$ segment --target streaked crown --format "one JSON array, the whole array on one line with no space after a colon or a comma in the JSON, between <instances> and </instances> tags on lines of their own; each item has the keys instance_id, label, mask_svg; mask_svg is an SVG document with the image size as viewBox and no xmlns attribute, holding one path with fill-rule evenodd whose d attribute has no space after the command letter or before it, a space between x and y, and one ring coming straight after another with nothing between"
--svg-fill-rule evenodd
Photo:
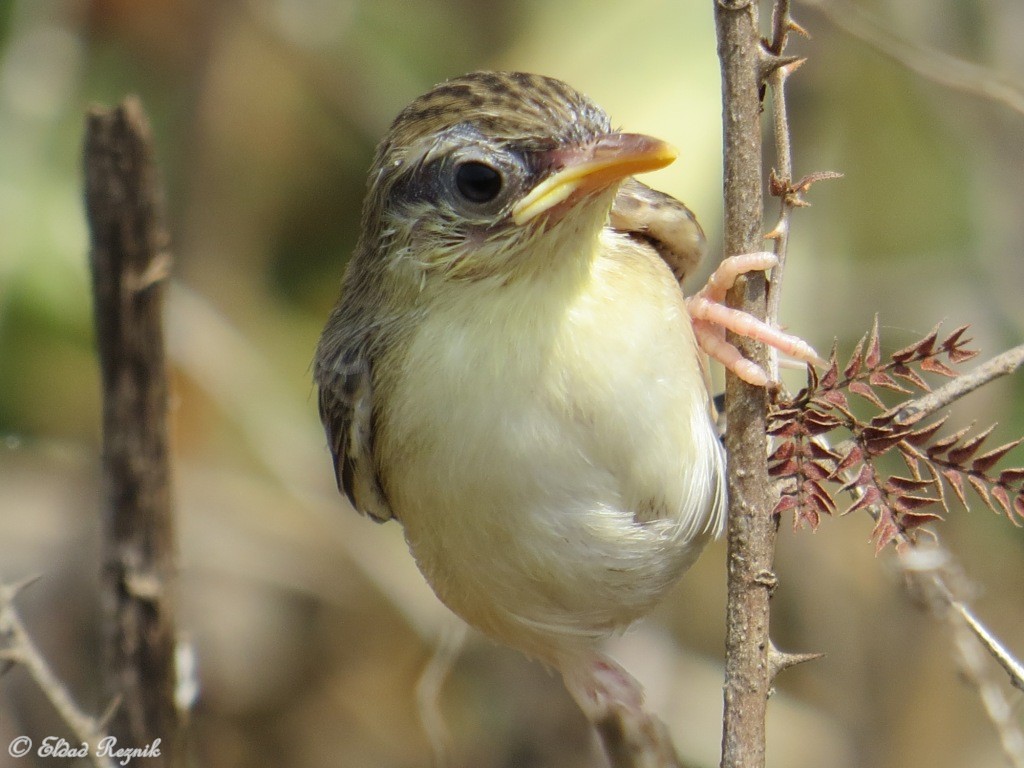
<instances>
[{"instance_id":1,"label":"streaked crown","mask_svg":"<svg viewBox=\"0 0 1024 768\"><path fill-rule=\"evenodd\" d=\"M463 123L471 124L492 141L513 143L525 150L549 148L558 144L584 142L610 130L608 115L587 97L560 80L530 73L485 71L466 74L438 85L409 104L395 119L381 149L385 151L389 148L413 143L421 137L449 129Z\"/></svg>"}]
</instances>

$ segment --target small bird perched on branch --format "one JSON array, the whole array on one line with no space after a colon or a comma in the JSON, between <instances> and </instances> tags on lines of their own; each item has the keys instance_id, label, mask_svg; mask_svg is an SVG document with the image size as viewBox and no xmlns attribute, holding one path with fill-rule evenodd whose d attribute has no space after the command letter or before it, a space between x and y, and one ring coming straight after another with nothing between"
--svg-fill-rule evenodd
<instances>
[{"instance_id":1,"label":"small bird perched on branch","mask_svg":"<svg viewBox=\"0 0 1024 768\"><path fill-rule=\"evenodd\" d=\"M315 357L319 404L340 487L358 510L379 521L399 519L418 565L439 598L470 625L558 669L581 708L596 722L614 702L640 705L639 687L626 672L596 649L597 642L649 612L722 527L725 512L724 457L711 413L702 347L755 385L768 383L766 374L725 341L723 326L807 360L816 358L805 343L720 304L737 275L774 266L774 256L755 254L728 259L701 293L686 301L679 284L700 259L706 243L701 229L685 205L630 178L672 163L677 152L658 138L612 131L607 115L586 97L559 80L526 73L477 72L438 85L402 110L379 146L369 176L360 240L343 279L342 298L325 326Z\"/></svg>"}]
</instances>

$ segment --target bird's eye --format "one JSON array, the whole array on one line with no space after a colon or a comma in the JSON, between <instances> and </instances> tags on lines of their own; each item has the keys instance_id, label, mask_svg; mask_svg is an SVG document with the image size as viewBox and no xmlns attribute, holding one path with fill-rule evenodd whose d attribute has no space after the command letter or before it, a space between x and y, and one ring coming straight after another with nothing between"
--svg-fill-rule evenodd
<instances>
[{"instance_id":1,"label":"bird's eye","mask_svg":"<svg viewBox=\"0 0 1024 768\"><path fill-rule=\"evenodd\" d=\"M476 161L467 161L457 167L455 173L455 184L460 194L469 202L481 204L493 201L500 194L503 184L502 174L498 170L487 164Z\"/></svg>"}]
</instances>

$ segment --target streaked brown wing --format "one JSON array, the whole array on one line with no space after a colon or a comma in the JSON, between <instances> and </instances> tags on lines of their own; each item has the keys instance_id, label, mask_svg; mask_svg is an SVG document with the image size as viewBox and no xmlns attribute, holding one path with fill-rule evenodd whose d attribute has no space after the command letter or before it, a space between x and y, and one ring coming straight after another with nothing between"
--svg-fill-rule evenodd
<instances>
[{"instance_id":1,"label":"streaked brown wing","mask_svg":"<svg viewBox=\"0 0 1024 768\"><path fill-rule=\"evenodd\" d=\"M346 495L357 510L381 522L391 519L394 515L382 490L373 457L373 403L371 362L363 344L340 348L329 340L330 324L317 352L316 379L319 389L319 412L333 457L338 488Z\"/></svg>"},{"instance_id":2,"label":"streaked brown wing","mask_svg":"<svg viewBox=\"0 0 1024 768\"><path fill-rule=\"evenodd\" d=\"M703 257L706 249L706 238L693 213L682 203L668 195L653 189L634 179L629 179L622 184L614 202L610 217L610 224L615 229L642 239L649 243L670 267L680 284L691 274Z\"/></svg>"}]
</instances>

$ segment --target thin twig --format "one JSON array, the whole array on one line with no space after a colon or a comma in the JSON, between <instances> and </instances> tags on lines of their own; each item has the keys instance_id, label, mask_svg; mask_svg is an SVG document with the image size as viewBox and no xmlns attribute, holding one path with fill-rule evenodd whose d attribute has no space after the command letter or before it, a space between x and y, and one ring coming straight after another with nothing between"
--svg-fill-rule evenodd
<instances>
[{"instance_id":1,"label":"thin twig","mask_svg":"<svg viewBox=\"0 0 1024 768\"><path fill-rule=\"evenodd\" d=\"M777 67L768 78L772 96L771 102L775 144L775 157L779 167L778 173L788 186L792 177L792 156L785 90L785 81L791 71L790 66ZM777 324L780 310L783 280L788 252L790 214L793 207L787 194L780 197L780 211L778 219L770 234L774 244L773 249L779 264L772 269L768 289L767 321L771 324ZM774 382L779 380L778 350L773 347L769 349L770 370L769 375ZM777 26L782 13L777 7L775 14Z\"/></svg>"},{"instance_id":2,"label":"thin twig","mask_svg":"<svg viewBox=\"0 0 1024 768\"><path fill-rule=\"evenodd\" d=\"M1024 768L1024 735L1007 697L992 675L983 650L993 656L1010 676L1011 683L1016 687L1021 687L1021 665L992 634L976 619L956 593L963 591L962 580L950 554L935 541L931 544L905 547L899 561L909 587L922 597L932 614L946 622L952 633L956 658L965 676L976 688L985 711L997 732L1005 755L1014 768Z\"/></svg>"},{"instance_id":3,"label":"thin twig","mask_svg":"<svg viewBox=\"0 0 1024 768\"><path fill-rule=\"evenodd\" d=\"M1024 363L1024 345L1020 345L995 356L968 372L950 380L942 386L922 396L905 402L893 419L893 423L898 426L907 426L933 415L984 385L996 379L1014 372ZM852 438L840 442L831 447L827 439L815 438L823 447L828 448L839 455L846 455L857 445ZM850 478L842 477L843 482L847 482Z\"/></svg>"},{"instance_id":4,"label":"thin twig","mask_svg":"<svg viewBox=\"0 0 1024 768\"><path fill-rule=\"evenodd\" d=\"M768 284L766 321L777 326L780 311L783 281L787 262L791 212L797 204L797 196L787 193L792 186L793 169L791 140L785 86L788 77L800 67L803 59L773 67L767 78L771 93L771 110L777 169L772 175L781 179L787 192L779 195L780 207L779 218L767 237L773 241L773 251L778 260L777 266L772 269ZM790 32L797 31L802 34L808 34L790 17L790 0L776 0L772 16L772 39L765 42L766 51L778 61L785 50ZM773 683L777 675L782 671L796 665L821 658L820 653L790 653L781 651L770 641L768 649L769 682ZM771 346L768 350L769 358L769 374L773 381L779 381L779 355L777 349Z\"/></svg>"},{"instance_id":5,"label":"thin twig","mask_svg":"<svg viewBox=\"0 0 1024 768\"><path fill-rule=\"evenodd\" d=\"M957 612L974 635L988 652L1006 672L1012 685L1024 692L1024 665L1012 655L1000 641L976 618L971 610L962 601L953 601L950 606Z\"/></svg>"},{"instance_id":6,"label":"thin twig","mask_svg":"<svg viewBox=\"0 0 1024 768\"><path fill-rule=\"evenodd\" d=\"M1024 363L1024 343L1000 354L969 372L953 379L942 386L923 396L904 404L894 419L896 425L909 425L947 406L993 380L1014 372Z\"/></svg>"},{"instance_id":7,"label":"thin twig","mask_svg":"<svg viewBox=\"0 0 1024 768\"><path fill-rule=\"evenodd\" d=\"M963 599L959 598L949 582L949 575L955 571L952 555L939 545L937 535L930 530L929 545L923 545L905 533L899 534L897 551L901 554L900 562L905 574L913 573L917 581L910 582L919 588L920 573L927 572L929 592L929 598L933 603L939 601L960 619L962 627L985 649L1007 674L1010 684L1017 689L1024 691L1024 665L1007 648L974 614ZM985 691L979 682L979 694L987 711L999 730L1004 743L1010 745L1014 752L1021 745L1020 755L1024 755L1024 740L1018 741L1016 736L1002 736L1008 725L1003 725L1002 706L994 704L999 699L994 693ZM839 453L851 449L853 441L844 441L834 449ZM877 520L879 509L870 505L865 511ZM849 470L841 478L849 480ZM1024 768L1024 763L1013 763ZM1011 753L1011 760L1017 760Z\"/></svg>"},{"instance_id":8,"label":"thin twig","mask_svg":"<svg viewBox=\"0 0 1024 768\"><path fill-rule=\"evenodd\" d=\"M882 54L896 61L919 75L949 88L980 97L999 103L1024 116L1024 88L1004 75L983 66L957 58L939 50L901 37L861 7L841 0L802 0L803 4L818 10L836 26Z\"/></svg>"},{"instance_id":9,"label":"thin twig","mask_svg":"<svg viewBox=\"0 0 1024 768\"><path fill-rule=\"evenodd\" d=\"M0 639L6 639L6 646L0 650L0 660L5 660L23 667L53 706L62 720L70 729L77 741L88 746L87 754L90 761L97 768L113 768L114 763L99 754L98 744L106 735L103 731L102 721L88 716L78 707L64 685L50 667L25 627L14 604L15 596L31 582L24 582L14 585L0 584Z\"/></svg>"},{"instance_id":10,"label":"thin twig","mask_svg":"<svg viewBox=\"0 0 1024 768\"><path fill-rule=\"evenodd\" d=\"M435 646L434 652L416 684L416 697L421 724L431 748L433 768L444 768L450 764L450 738L440 706L440 697L446 680L464 645L467 635L467 625L460 620L452 620L444 629Z\"/></svg>"},{"instance_id":11,"label":"thin twig","mask_svg":"<svg viewBox=\"0 0 1024 768\"><path fill-rule=\"evenodd\" d=\"M791 138L785 88L786 81L804 62L803 58L783 57L790 33L794 31L805 36L810 36L791 16L789 0L776 0L772 17L772 39L765 42L765 65L770 71L766 78L772 94L771 103L776 169L772 171L769 189L780 201L779 217L772 229L765 237L773 241L773 251L778 260L778 265L772 269L768 287L767 321L777 326L781 304L782 288L788 253L791 213L794 208L807 205L800 196L815 181L842 176L836 173L826 172L809 175L794 184ZM779 381L779 351L773 347L768 349L770 364L770 374L773 380Z\"/></svg>"},{"instance_id":12,"label":"thin twig","mask_svg":"<svg viewBox=\"0 0 1024 768\"><path fill-rule=\"evenodd\" d=\"M790 0L777 0L774 4L771 23L772 31L771 39L766 42L765 46L774 56L781 56L786 48L789 33L792 29L790 15Z\"/></svg>"}]
</instances>

